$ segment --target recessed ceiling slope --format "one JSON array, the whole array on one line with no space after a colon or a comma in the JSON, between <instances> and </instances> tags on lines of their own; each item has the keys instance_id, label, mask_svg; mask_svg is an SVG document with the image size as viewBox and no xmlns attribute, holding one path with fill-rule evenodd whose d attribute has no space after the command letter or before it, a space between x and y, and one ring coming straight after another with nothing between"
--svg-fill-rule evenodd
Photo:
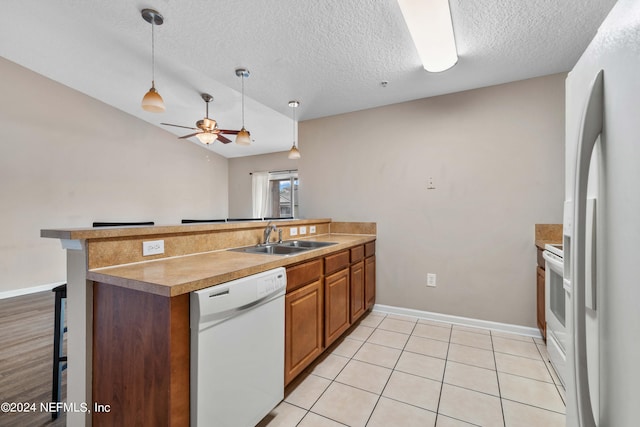
<instances>
[{"instance_id":1,"label":"recessed ceiling slope","mask_svg":"<svg viewBox=\"0 0 640 427\"><path fill-rule=\"evenodd\" d=\"M252 146L212 144L211 150L228 157L289 150L291 121L287 100L300 99L298 119L305 120L545 75L570 70L616 0L533 0L506 2L498 0L449 0L459 58L454 68L438 74L424 71L396 0L331 0L304 2L297 0L241 0L229 1L185 0L178 2L151 0L143 5L163 12L164 24L156 29L155 74L161 83L166 113L154 114L139 110L139 96L148 89L149 67L149 29L140 18L141 4L127 0L103 2L3 0L0 16L0 55L10 60L151 123L188 123L202 114L201 93L216 94L216 119L232 129L241 129L241 96L233 70L243 65L251 69L251 84L245 99L245 119L251 126ZM390 82L381 88L382 80Z\"/></svg>"}]
</instances>

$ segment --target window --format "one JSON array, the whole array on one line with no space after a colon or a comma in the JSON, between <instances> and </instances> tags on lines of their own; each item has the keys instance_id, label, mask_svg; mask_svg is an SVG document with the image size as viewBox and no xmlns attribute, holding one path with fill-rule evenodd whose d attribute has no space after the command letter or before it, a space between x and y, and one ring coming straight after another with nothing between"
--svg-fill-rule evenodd
<instances>
[{"instance_id":1,"label":"window","mask_svg":"<svg viewBox=\"0 0 640 427\"><path fill-rule=\"evenodd\" d=\"M298 174L297 170L292 170L288 171L278 171L269 173L269 216L275 218L281 218L292 217L297 218L299 214L298 209Z\"/></svg>"}]
</instances>

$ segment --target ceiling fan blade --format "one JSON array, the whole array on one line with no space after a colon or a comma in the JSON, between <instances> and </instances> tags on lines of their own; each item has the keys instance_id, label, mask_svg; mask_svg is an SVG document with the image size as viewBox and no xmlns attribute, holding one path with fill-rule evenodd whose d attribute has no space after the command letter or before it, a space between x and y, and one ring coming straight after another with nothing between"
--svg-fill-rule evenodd
<instances>
[{"instance_id":1,"label":"ceiling fan blade","mask_svg":"<svg viewBox=\"0 0 640 427\"><path fill-rule=\"evenodd\" d=\"M197 128L184 126L172 124L166 123L159 123L162 125L166 125L176 127L188 129L197 130Z\"/></svg>"},{"instance_id":2,"label":"ceiling fan blade","mask_svg":"<svg viewBox=\"0 0 640 427\"><path fill-rule=\"evenodd\" d=\"M178 139L184 139L192 137L197 135L203 132L196 132L188 135L187 135L179 137Z\"/></svg>"},{"instance_id":3,"label":"ceiling fan blade","mask_svg":"<svg viewBox=\"0 0 640 427\"><path fill-rule=\"evenodd\" d=\"M231 140L230 140L221 134L218 134L217 136L217 140L224 144L227 144L231 142Z\"/></svg>"},{"instance_id":4,"label":"ceiling fan blade","mask_svg":"<svg viewBox=\"0 0 640 427\"><path fill-rule=\"evenodd\" d=\"M219 133L234 135L235 135L239 133L239 130L234 130L218 129Z\"/></svg>"}]
</instances>

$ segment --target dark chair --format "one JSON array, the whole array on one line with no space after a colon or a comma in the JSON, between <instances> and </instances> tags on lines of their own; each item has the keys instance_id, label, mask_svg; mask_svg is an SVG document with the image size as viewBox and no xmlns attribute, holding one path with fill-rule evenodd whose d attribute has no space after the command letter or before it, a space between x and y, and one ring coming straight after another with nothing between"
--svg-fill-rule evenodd
<instances>
[{"instance_id":1,"label":"dark chair","mask_svg":"<svg viewBox=\"0 0 640 427\"><path fill-rule=\"evenodd\" d=\"M181 222L182 224L197 223L223 223L227 221L224 219L212 219L208 220L206 219L202 220L196 219L182 219Z\"/></svg>"},{"instance_id":2,"label":"dark chair","mask_svg":"<svg viewBox=\"0 0 640 427\"><path fill-rule=\"evenodd\" d=\"M107 227L128 226L153 226L155 222L93 222L92 226L95 227Z\"/></svg>"},{"instance_id":3,"label":"dark chair","mask_svg":"<svg viewBox=\"0 0 640 427\"><path fill-rule=\"evenodd\" d=\"M53 402L60 402L61 396L62 371L67 368L67 356L63 354L63 347L64 333L68 331L65 325L66 289L67 285L63 284L52 289L55 294L54 334L53 372L52 399ZM52 419L58 418L60 412L52 412Z\"/></svg>"}]
</instances>

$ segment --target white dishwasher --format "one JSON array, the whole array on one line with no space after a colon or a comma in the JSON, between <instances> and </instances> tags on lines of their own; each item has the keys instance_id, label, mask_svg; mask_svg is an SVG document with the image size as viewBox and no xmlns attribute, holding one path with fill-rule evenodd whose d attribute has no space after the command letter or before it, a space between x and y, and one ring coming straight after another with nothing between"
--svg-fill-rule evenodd
<instances>
[{"instance_id":1,"label":"white dishwasher","mask_svg":"<svg viewBox=\"0 0 640 427\"><path fill-rule=\"evenodd\" d=\"M284 297L286 289L286 269L278 268L191 293L191 359L190 364L191 386L191 426L240 427L253 427L284 398Z\"/></svg>"}]
</instances>

